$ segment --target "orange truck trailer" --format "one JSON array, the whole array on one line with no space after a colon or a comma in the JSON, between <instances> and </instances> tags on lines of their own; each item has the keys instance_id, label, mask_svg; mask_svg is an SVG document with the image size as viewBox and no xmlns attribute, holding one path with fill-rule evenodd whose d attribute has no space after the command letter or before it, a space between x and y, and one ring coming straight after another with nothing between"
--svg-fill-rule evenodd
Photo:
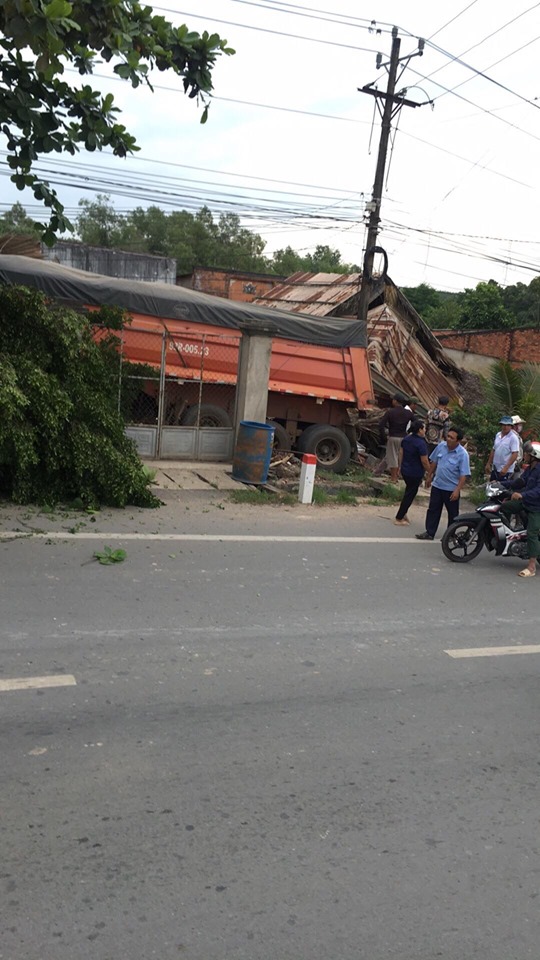
<instances>
[{"instance_id":1,"label":"orange truck trailer","mask_svg":"<svg viewBox=\"0 0 540 960\"><path fill-rule=\"evenodd\" d=\"M315 453L320 466L337 471L345 469L357 444L355 422L373 403L373 391L367 354L367 333L363 323L339 319L324 320L217 298L173 285L116 279L71 269L51 262L0 254L0 283L37 288L55 301L92 310L104 306L117 306L125 309L133 320L122 331L122 356L128 361L149 365L175 386L175 407L180 425L231 427L233 419L241 332L247 325L251 332L271 330L272 347L268 392L267 418L276 424L276 443L279 448ZM201 403L201 386L220 385L218 405ZM158 376L153 383L143 383L156 409Z\"/></svg>"}]
</instances>

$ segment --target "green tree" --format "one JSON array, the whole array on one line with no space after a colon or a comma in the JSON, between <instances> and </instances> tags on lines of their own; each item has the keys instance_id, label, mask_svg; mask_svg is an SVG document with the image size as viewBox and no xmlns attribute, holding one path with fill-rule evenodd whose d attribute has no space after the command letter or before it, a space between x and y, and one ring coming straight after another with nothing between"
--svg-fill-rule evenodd
<instances>
[{"instance_id":1,"label":"green tree","mask_svg":"<svg viewBox=\"0 0 540 960\"><path fill-rule=\"evenodd\" d=\"M344 274L349 273L359 272L360 268L356 265L342 263L340 251L327 245L317 245L313 253L308 253L304 259L306 270L316 273L340 273Z\"/></svg>"},{"instance_id":2,"label":"green tree","mask_svg":"<svg viewBox=\"0 0 540 960\"><path fill-rule=\"evenodd\" d=\"M133 443L125 436L124 423L118 412L118 341L110 327L119 323L119 311L109 308L92 315L92 323L103 319L109 327L97 343L88 318L63 307L52 307L42 293L22 288L0 288L0 495L19 503L36 502L64 502L79 499L88 504L157 506L158 502L148 488L148 481Z\"/></svg>"},{"instance_id":3,"label":"green tree","mask_svg":"<svg viewBox=\"0 0 540 960\"><path fill-rule=\"evenodd\" d=\"M339 273L344 274L360 272L360 268L356 265L342 262L340 250L330 248L328 245L318 245L313 253L302 255L289 246L275 252L268 266L271 272L284 276L289 276L295 272L324 273Z\"/></svg>"},{"instance_id":4,"label":"green tree","mask_svg":"<svg viewBox=\"0 0 540 960\"><path fill-rule=\"evenodd\" d=\"M403 293L421 317L425 320L427 312L437 308L441 305L442 301L439 291L438 291L426 283L422 283L415 287L405 287L401 289Z\"/></svg>"},{"instance_id":5,"label":"green tree","mask_svg":"<svg viewBox=\"0 0 540 960\"><path fill-rule=\"evenodd\" d=\"M458 299L452 299L442 300L439 306L428 308L422 316L426 323L433 329L451 329L460 327L462 318L462 308Z\"/></svg>"},{"instance_id":6,"label":"green tree","mask_svg":"<svg viewBox=\"0 0 540 960\"><path fill-rule=\"evenodd\" d=\"M107 195L98 195L96 203L81 199L79 206L83 209L77 220L77 230L82 242L176 258L179 273L190 273L195 266L204 266L251 271L265 271L267 263L263 255L265 241L257 234L241 226L239 217L235 214L223 214L216 220L209 209L205 206L195 214L184 211L176 211L169 214L154 206L144 209L140 207L123 216L116 213Z\"/></svg>"},{"instance_id":7,"label":"green tree","mask_svg":"<svg viewBox=\"0 0 540 960\"><path fill-rule=\"evenodd\" d=\"M291 275L297 272L305 270L305 264L304 259L290 246L275 251L268 265L270 272L286 277Z\"/></svg>"},{"instance_id":8,"label":"green tree","mask_svg":"<svg viewBox=\"0 0 540 960\"><path fill-rule=\"evenodd\" d=\"M461 329L482 330L480 329L495 330L513 327L513 318L504 305L501 289L497 283L490 281L486 283L479 283L475 289L465 289L462 300L462 315L460 323Z\"/></svg>"},{"instance_id":9,"label":"green tree","mask_svg":"<svg viewBox=\"0 0 540 960\"><path fill-rule=\"evenodd\" d=\"M95 202L84 199L79 200L80 212L77 219L77 231L82 241L87 244L96 246L113 247L121 243L124 237L124 218L117 214L107 195L97 194Z\"/></svg>"},{"instance_id":10,"label":"green tree","mask_svg":"<svg viewBox=\"0 0 540 960\"><path fill-rule=\"evenodd\" d=\"M88 83L70 83L65 77L65 66L73 66L83 78L91 74L99 60L112 64L114 75L130 82L134 88L145 82L151 89L150 76L152 70L171 71L182 78L184 91L189 97L203 100L202 122L206 120L212 85L212 71L218 57L233 52L217 34L190 32L186 25L177 27L136 0L4 0L0 5L0 126L7 140L9 166L13 172L11 179L19 189L31 188L36 198L50 208L49 224L42 234L48 244L54 241L56 232L71 228L55 191L32 170L41 155L53 152L74 154L81 146L90 151L109 147L116 156L123 157L137 149L135 140L118 120L119 111L111 94L103 95Z\"/></svg>"},{"instance_id":11,"label":"green tree","mask_svg":"<svg viewBox=\"0 0 540 960\"><path fill-rule=\"evenodd\" d=\"M20 202L16 202L9 211L0 216L0 235L4 234L21 235L40 236L40 231L33 219L28 216L25 209Z\"/></svg>"},{"instance_id":12,"label":"green tree","mask_svg":"<svg viewBox=\"0 0 540 960\"><path fill-rule=\"evenodd\" d=\"M527 326L540 327L540 277L535 277L529 285L518 283L507 287L502 290L502 296L504 305L514 318L516 326Z\"/></svg>"}]
</instances>

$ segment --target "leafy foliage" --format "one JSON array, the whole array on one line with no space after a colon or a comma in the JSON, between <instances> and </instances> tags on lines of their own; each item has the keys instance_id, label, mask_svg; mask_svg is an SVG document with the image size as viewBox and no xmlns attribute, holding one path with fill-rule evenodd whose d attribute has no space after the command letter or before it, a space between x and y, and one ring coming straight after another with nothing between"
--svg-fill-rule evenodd
<instances>
[{"instance_id":1,"label":"leafy foliage","mask_svg":"<svg viewBox=\"0 0 540 960\"><path fill-rule=\"evenodd\" d=\"M540 366L533 364L527 364L518 369L514 368L506 361L502 360L492 365L489 376L485 383L487 396L493 405L498 407L500 413L519 414L526 423L527 429L537 433L540 428Z\"/></svg>"},{"instance_id":2,"label":"leafy foliage","mask_svg":"<svg viewBox=\"0 0 540 960\"><path fill-rule=\"evenodd\" d=\"M204 207L195 214L180 210L168 214L157 207L137 208L126 215L117 214L107 195L98 195L95 201L81 200L79 204L81 210L77 222L77 231L82 241L91 245L105 246L175 258L179 274L191 272L195 266L208 266L259 272L266 268L266 262L262 254L266 243L260 236L241 226L239 217L234 214L222 214L216 221L208 208Z\"/></svg>"},{"instance_id":3,"label":"leafy foliage","mask_svg":"<svg viewBox=\"0 0 540 960\"><path fill-rule=\"evenodd\" d=\"M265 242L260 235L242 227L237 214L222 214L216 220L207 206L203 207L195 214L184 211L166 212L155 206L145 209L138 207L124 216L117 213L108 195L100 193L93 202L83 198L79 203L80 211L77 221L77 231L83 243L171 257L177 260L179 274L189 273L197 266L270 273L286 276L298 271L340 273L357 272L358 266L342 262L340 251L325 245L318 245L313 252L302 256L290 247L278 251L270 258L263 256Z\"/></svg>"},{"instance_id":4,"label":"leafy foliage","mask_svg":"<svg viewBox=\"0 0 540 960\"><path fill-rule=\"evenodd\" d=\"M504 306L501 289L495 282L491 281L487 283L479 283L475 289L466 289L461 301L462 313L459 328L477 330L481 329L496 330L508 328L513 325L511 316Z\"/></svg>"},{"instance_id":5,"label":"leafy foliage","mask_svg":"<svg viewBox=\"0 0 540 960\"><path fill-rule=\"evenodd\" d=\"M540 276L534 278L528 286L520 283L503 288L493 281L478 284L476 288L457 293L436 290L424 283L411 288L403 288L403 292L425 321L434 329L486 329L491 330L512 328L521 326L540 327Z\"/></svg>"},{"instance_id":6,"label":"leafy foliage","mask_svg":"<svg viewBox=\"0 0 540 960\"><path fill-rule=\"evenodd\" d=\"M270 271L279 275L288 276L299 271L317 273L338 273L342 274L360 272L360 266L342 262L340 250L330 248L328 245L317 245L314 252L302 256L289 246L275 252L269 264Z\"/></svg>"},{"instance_id":7,"label":"leafy foliage","mask_svg":"<svg viewBox=\"0 0 540 960\"><path fill-rule=\"evenodd\" d=\"M111 64L115 75L130 82L134 88L145 82L151 89L150 76L152 70L171 71L182 78L184 91L190 98L202 99L204 106L202 122L206 120L212 85L212 70L219 55L234 53L217 34L191 32L185 25L177 27L136 0L4 0L0 5L0 127L8 143L8 165L13 172L11 179L20 190L30 187L35 197L51 210L50 221L43 233L44 242L54 243L55 232L71 228L55 191L32 170L40 155L54 152L75 154L81 144L88 151L109 147L116 156L123 157L137 149L135 140L118 120L119 111L111 94L103 95L88 83L72 84L65 79L65 67L71 65L84 77L92 74L95 66L100 60Z\"/></svg>"},{"instance_id":8,"label":"leafy foliage","mask_svg":"<svg viewBox=\"0 0 540 960\"><path fill-rule=\"evenodd\" d=\"M531 364L515 370L507 361L498 361L491 366L489 377L483 380L485 395L485 402L464 408L456 407L452 409L451 418L453 425L463 430L476 455L472 460L473 480L479 483L483 476L485 463L489 455L501 416L518 414L525 420L524 437L531 435L536 436L540 430L540 366Z\"/></svg>"},{"instance_id":9,"label":"leafy foliage","mask_svg":"<svg viewBox=\"0 0 540 960\"><path fill-rule=\"evenodd\" d=\"M31 236L40 237L40 231L31 217L28 216L25 209L21 203L17 202L7 211L0 217L0 235L6 234L13 235Z\"/></svg>"},{"instance_id":10,"label":"leafy foliage","mask_svg":"<svg viewBox=\"0 0 540 960\"><path fill-rule=\"evenodd\" d=\"M94 558L102 565L111 565L123 562L126 558L127 554L125 550L120 548L114 549L106 545L102 551L96 551L94 554Z\"/></svg>"},{"instance_id":11,"label":"leafy foliage","mask_svg":"<svg viewBox=\"0 0 540 960\"><path fill-rule=\"evenodd\" d=\"M93 337L89 319L71 310L50 305L41 293L23 288L2 288L0 292L0 494L19 503L50 503L80 500L86 505L103 504L121 507L129 503L141 506L157 506L158 502L148 488L148 482L133 443L125 436L123 420L118 412L118 340L110 330L104 329L98 343ZM98 314L92 314L92 320L107 318ZM119 322L115 311L108 319Z\"/></svg>"},{"instance_id":12,"label":"leafy foliage","mask_svg":"<svg viewBox=\"0 0 540 960\"><path fill-rule=\"evenodd\" d=\"M498 429L497 425L501 415L499 408L491 402L487 402L474 407L461 408L456 407L451 410L451 419L452 425L462 430L471 458L472 482L479 483L483 480L485 465L492 447L494 438Z\"/></svg>"}]
</instances>

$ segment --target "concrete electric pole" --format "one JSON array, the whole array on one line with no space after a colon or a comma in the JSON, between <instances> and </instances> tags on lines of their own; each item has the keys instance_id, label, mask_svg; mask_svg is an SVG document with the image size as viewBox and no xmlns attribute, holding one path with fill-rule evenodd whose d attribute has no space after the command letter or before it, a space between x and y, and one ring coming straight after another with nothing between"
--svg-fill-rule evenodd
<instances>
[{"instance_id":1,"label":"concrete electric pole","mask_svg":"<svg viewBox=\"0 0 540 960\"><path fill-rule=\"evenodd\" d=\"M381 252L386 256L381 248L377 248L377 239L379 227L381 203L389 141L392 121L404 105L414 107L425 105L406 99L403 95L406 89L396 95L395 91L398 77L398 70L400 63L404 63L402 74L411 57L423 55L424 41L419 39L418 51L400 59L400 49L401 41L398 35L398 31L395 26L392 31L392 45L389 63L385 65L388 70L388 78L386 92L379 91L371 84L366 85L358 90L374 97L382 116L382 120L377 162L372 198L368 205L369 215L367 236L358 309L358 319L366 322L373 289L373 266L375 252ZM377 70L382 66L382 55L377 54ZM381 110L380 101L384 101L384 106Z\"/></svg>"}]
</instances>

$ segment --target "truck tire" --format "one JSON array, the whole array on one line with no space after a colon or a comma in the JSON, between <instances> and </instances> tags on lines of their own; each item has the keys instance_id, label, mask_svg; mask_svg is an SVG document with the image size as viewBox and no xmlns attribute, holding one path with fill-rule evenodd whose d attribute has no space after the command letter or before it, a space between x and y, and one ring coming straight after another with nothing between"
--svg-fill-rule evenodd
<instances>
[{"instance_id":1,"label":"truck tire","mask_svg":"<svg viewBox=\"0 0 540 960\"><path fill-rule=\"evenodd\" d=\"M273 451L283 451L287 452L291 450L291 441L284 427L280 424L271 420L267 420L267 424L275 428L274 433Z\"/></svg>"},{"instance_id":2,"label":"truck tire","mask_svg":"<svg viewBox=\"0 0 540 960\"><path fill-rule=\"evenodd\" d=\"M183 415L181 423L186 426L193 426L199 424L200 427L232 427L231 420L226 410L218 406L209 404L194 404Z\"/></svg>"},{"instance_id":3,"label":"truck tire","mask_svg":"<svg viewBox=\"0 0 540 960\"><path fill-rule=\"evenodd\" d=\"M299 451L303 453L312 453L317 457L318 467L338 473L342 472L346 469L351 457L351 444L344 432L338 428L330 425L314 424L304 430L299 439L298 444Z\"/></svg>"}]
</instances>

